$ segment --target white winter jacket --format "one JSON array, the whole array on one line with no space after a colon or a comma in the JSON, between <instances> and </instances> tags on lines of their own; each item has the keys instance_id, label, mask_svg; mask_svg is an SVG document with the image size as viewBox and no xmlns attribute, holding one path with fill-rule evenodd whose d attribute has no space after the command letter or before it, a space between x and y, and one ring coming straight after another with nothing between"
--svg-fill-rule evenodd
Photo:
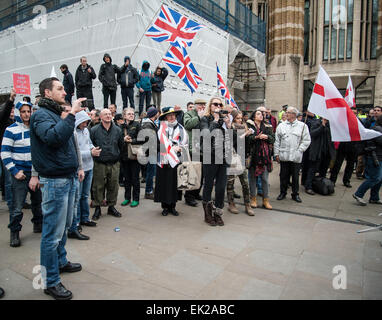
<instances>
[{"instance_id":1,"label":"white winter jacket","mask_svg":"<svg viewBox=\"0 0 382 320\"><path fill-rule=\"evenodd\" d=\"M311 143L311 139L309 131L308 126L302 122L296 120L292 123L286 121L282 123L277 127L274 148L274 155L279 157L281 161L288 161L296 163L301 163L302 161L303 154L307 149Z\"/></svg>"}]
</instances>

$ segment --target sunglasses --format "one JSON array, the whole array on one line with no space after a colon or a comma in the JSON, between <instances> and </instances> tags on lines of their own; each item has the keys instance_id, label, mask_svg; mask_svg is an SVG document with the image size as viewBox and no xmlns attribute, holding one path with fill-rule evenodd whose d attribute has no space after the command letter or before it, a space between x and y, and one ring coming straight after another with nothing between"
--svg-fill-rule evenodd
<instances>
[{"instance_id":1,"label":"sunglasses","mask_svg":"<svg viewBox=\"0 0 382 320\"><path fill-rule=\"evenodd\" d=\"M221 107L222 109L223 105L222 103L212 103L213 106L217 107Z\"/></svg>"}]
</instances>

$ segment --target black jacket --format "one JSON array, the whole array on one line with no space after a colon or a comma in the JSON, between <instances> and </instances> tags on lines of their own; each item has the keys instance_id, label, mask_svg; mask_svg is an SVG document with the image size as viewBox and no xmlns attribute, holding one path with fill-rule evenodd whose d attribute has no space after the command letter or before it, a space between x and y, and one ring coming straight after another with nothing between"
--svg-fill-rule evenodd
<instances>
[{"instance_id":1,"label":"black jacket","mask_svg":"<svg viewBox=\"0 0 382 320\"><path fill-rule=\"evenodd\" d=\"M119 74L120 71L117 65L111 63L112 61L110 55L106 54L105 53L103 61L104 60L105 62L105 58L108 57L110 58L110 63L105 63L101 65L99 73L99 79L103 86L104 87L114 91L117 90L117 84L115 76Z\"/></svg>"},{"instance_id":2,"label":"black jacket","mask_svg":"<svg viewBox=\"0 0 382 320\"><path fill-rule=\"evenodd\" d=\"M80 88L84 88L89 87L87 88L92 88L92 80L96 78L96 74L93 68L89 65L88 64L84 70L80 64L76 71L75 76L75 83L77 90ZM87 72L89 67L91 69L91 73Z\"/></svg>"},{"instance_id":3,"label":"black jacket","mask_svg":"<svg viewBox=\"0 0 382 320\"><path fill-rule=\"evenodd\" d=\"M11 118L10 120L10 116L13 106L14 108L14 103L10 100L8 99L7 101L0 105L0 141L2 141L5 130L8 126L14 123L14 122Z\"/></svg>"},{"instance_id":4,"label":"black jacket","mask_svg":"<svg viewBox=\"0 0 382 320\"><path fill-rule=\"evenodd\" d=\"M40 109L32 114L30 122L30 135L32 163L35 169L41 177L54 178L70 177L75 174L78 168L78 160L74 139L75 117L70 113L65 119L61 119L61 108L57 103L50 99L42 98L39 102Z\"/></svg>"},{"instance_id":5,"label":"black jacket","mask_svg":"<svg viewBox=\"0 0 382 320\"><path fill-rule=\"evenodd\" d=\"M310 125L309 130L311 138L311 143L309 147L309 161L318 161L324 158L328 157L332 160L335 156L335 150L333 142L331 140L331 135L329 123L328 123L324 127L321 120L315 118L310 121Z\"/></svg>"},{"instance_id":6,"label":"black jacket","mask_svg":"<svg viewBox=\"0 0 382 320\"><path fill-rule=\"evenodd\" d=\"M120 71L117 78L118 83L121 85L121 88L133 88L135 85L139 80L139 75L137 69L135 68L130 64L127 68L125 65L121 66Z\"/></svg>"},{"instance_id":7,"label":"black jacket","mask_svg":"<svg viewBox=\"0 0 382 320\"><path fill-rule=\"evenodd\" d=\"M93 127L90 132L90 136L93 144L96 147L100 147L101 153L99 157L93 157L94 161L101 163L108 164L113 164L119 161L121 152L123 148L123 135L121 129L116 125L112 122L108 132L104 127L101 122Z\"/></svg>"},{"instance_id":8,"label":"black jacket","mask_svg":"<svg viewBox=\"0 0 382 320\"><path fill-rule=\"evenodd\" d=\"M164 81L168 75L168 71L166 68L162 68L162 71L160 75L159 76L155 73L153 78L151 79L152 87L152 91L155 92L160 92L164 91Z\"/></svg>"},{"instance_id":9,"label":"black jacket","mask_svg":"<svg viewBox=\"0 0 382 320\"><path fill-rule=\"evenodd\" d=\"M70 95L74 94L74 92L75 88L73 79L72 74L68 71L70 70L65 70L64 74L63 83L64 89L67 94Z\"/></svg>"},{"instance_id":10,"label":"black jacket","mask_svg":"<svg viewBox=\"0 0 382 320\"><path fill-rule=\"evenodd\" d=\"M137 121L133 121L128 124L126 122L119 127L121 128L123 136L129 135L132 139L132 143L130 143L134 145L138 144L142 144L142 142L138 142L137 139L139 131L141 127L140 123ZM127 143L125 142L124 141L121 156L121 160L125 161L129 161L128 154Z\"/></svg>"},{"instance_id":11,"label":"black jacket","mask_svg":"<svg viewBox=\"0 0 382 320\"><path fill-rule=\"evenodd\" d=\"M371 156L371 151L375 152L378 159L378 161L382 161L382 135L371 140L368 140L364 141L364 143L363 148L364 146L363 154L369 157ZM377 124L371 129L382 133L382 127Z\"/></svg>"},{"instance_id":12,"label":"black jacket","mask_svg":"<svg viewBox=\"0 0 382 320\"><path fill-rule=\"evenodd\" d=\"M216 122L213 117L214 116L211 115L202 117L200 126L201 128L201 153L203 153L203 159L209 159L206 156L205 151L210 151L211 157L211 164L227 164L226 157L230 153L232 146L232 141L229 141L229 135L227 131L223 127L224 123L222 119ZM220 134L215 137L213 134L211 134L211 143L209 147L204 144L207 143L203 133L206 129L212 133L218 129L217 134L220 130ZM216 160L215 157L216 152L217 153Z\"/></svg>"}]
</instances>

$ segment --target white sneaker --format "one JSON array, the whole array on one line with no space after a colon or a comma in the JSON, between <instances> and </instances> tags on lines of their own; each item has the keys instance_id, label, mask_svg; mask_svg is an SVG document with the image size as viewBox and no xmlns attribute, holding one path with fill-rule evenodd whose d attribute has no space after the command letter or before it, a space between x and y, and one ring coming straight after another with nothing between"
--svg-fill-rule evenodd
<instances>
[{"instance_id":1,"label":"white sneaker","mask_svg":"<svg viewBox=\"0 0 382 320\"><path fill-rule=\"evenodd\" d=\"M367 203L364 199L359 197L354 194L353 193L353 197L357 202L358 204L362 206L366 206L367 204Z\"/></svg>"}]
</instances>

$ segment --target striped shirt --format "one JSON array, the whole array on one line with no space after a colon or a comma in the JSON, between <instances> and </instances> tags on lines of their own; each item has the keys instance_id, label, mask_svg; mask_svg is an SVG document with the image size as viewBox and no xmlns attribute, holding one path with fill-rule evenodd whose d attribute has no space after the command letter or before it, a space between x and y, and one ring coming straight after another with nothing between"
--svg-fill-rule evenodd
<instances>
[{"instance_id":1,"label":"striped shirt","mask_svg":"<svg viewBox=\"0 0 382 320\"><path fill-rule=\"evenodd\" d=\"M25 172L31 172L32 166L31 156L30 139L30 132L29 127L26 127L23 123L15 122L15 123L6 128L2 142L1 151L1 157L3 162L6 167L14 177L21 169Z\"/></svg>"}]
</instances>

